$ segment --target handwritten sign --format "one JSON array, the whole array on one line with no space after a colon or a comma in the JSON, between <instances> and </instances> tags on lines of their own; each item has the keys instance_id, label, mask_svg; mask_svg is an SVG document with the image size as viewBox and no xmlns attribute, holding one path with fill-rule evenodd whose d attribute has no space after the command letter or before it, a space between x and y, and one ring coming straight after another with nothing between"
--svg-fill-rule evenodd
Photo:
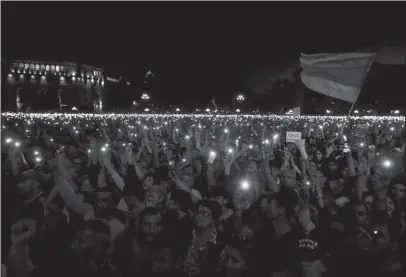
<instances>
[{"instance_id":1,"label":"handwritten sign","mask_svg":"<svg viewBox=\"0 0 406 277\"><path fill-rule=\"evenodd\" d=\"M354 131L354 137L362 138L365 137L365 136L367 132L369 127L368 124L357 124L357 125Z\"/></svg>"},{"instance_id":2,"label":"handwritten sign","mask_svg":"<svg viewBox=\"0 0 406 277\"><path fill-rule=\"evenodd\" d=\"M301 136L302 136L301 132L292 132L288 131L287 133L286 131L286 142L294 142L298 140L301 140Z\"/></svg>"}]
</instances>

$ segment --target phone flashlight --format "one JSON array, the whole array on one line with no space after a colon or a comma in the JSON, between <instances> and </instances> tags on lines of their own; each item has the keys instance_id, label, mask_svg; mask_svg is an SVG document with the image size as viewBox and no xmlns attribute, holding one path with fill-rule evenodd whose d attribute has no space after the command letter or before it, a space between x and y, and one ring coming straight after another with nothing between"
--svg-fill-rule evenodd
<instances>
[{"instance_id":1,"label":"phone flashlight","mask_svg":"<svg viewBox=\"0 0 406 277\"><path fill-rule=\"evenodd\" d=\"M216 152L212 151L211 150L210 155L211 157L215 157L216 156Z\"/></svg>"},{"instance_id":2,"label":"phone flashlight","mask_svg":"<svg viewBox=\"0 0 406 277\"><path fill-rule=\"evenodd\" d=\"M185 137L186 140L189 140L190 138L189 134L188 136L187 134Z\"/></svg>"},{"instance_id":3,"label":"phone flashlight","mask_svg":"<svg viewBox=\"0 0 406 277\"><path fill-rule=\"evenodd\" d=\"M250 185L248 181L242 181L241 184L241 188L245 190L248 190L250 187Z\"/></svg>"},{"instance_id":4,"label":"phone flashlight","mask_svg":"<svg viewBox=\"0 0 406 277\"><path fill-rule=\"evenodd\" d=\"M228 133L230 131L226 128L224 131L224 133Z\"/></svg>"},{"instance_id":5,"label":"phone flashlight","mask_svg":"<svg viewBox=\"0 0 406 277\"><path fill-rule=\"evenodd\" d=\"M173 161L169 161L169 165L172 166L174 165L174 162Z\"/></svg>"},{"instance_id":6,"label":"phone flashlight","mask_svg":"<svg viewBox=\"0 0 406 277\"><path fill-rule=\"evenodd\" d=\"M365 145L365 143L361 142L360 145L360 147L364 147Z\"/></svg>"},{"instance_id":7,"label":"phone flashlight","mask_svg":"<svg viewBox=\"0 0 406 277\"><path fill-rule=\"evenodd\" d=\"M21 145L20 142L15 142L15 147L19 147Z\"/></svg>"},{"instance_id":8,"label":"phone flashlight","mask_svg":"<svg viewBox=\"0 0 406 277\"><path fill-rule=\"evenodd\" d=\"M103 152L107 151L106 150L106 147L102 147L101 150Z\"/></svg>"},{"instance_id":9,"label":"phone flashlight","mask_svg":"<svg viewBox=\"0 0 406 277\"><path fill-rule=\"evenodd\" d=\"M384 160L383 162L383 166L387 168L393 167L391 166L393 165L392 161L388 160Z\"/></svg>"},{"instance_id":10,"label":"phone flashlight","mask_svg":"<svg viewBox=\"0 0 406 277\"><path fill-rule=\"evenodd\" d=\"M12 142L14 141L10 138L7 138L6 141L7 145L8 144Z\"/></svg>"},{"instance_id":11,"label":"phone flashlight","mask_svg":"<svg viewBox=\"0 0 406 277\"><path fill-rule=\"evenodd\" d=\"M186 161L185 157L184 159L183 157L182 162L185 163Z\"/></svg>"},{"instance_id":12,"label":"phone flashlight","mask_svg":"<svg viewBox=\"0 0 406 277\"><path fill-rule=\"evenodd\" d=\"M39 157L37 157L35 158L36 162L41 162L43 160Z\"/></svg>"},{"instance_id":13,"label":"phone flashlight","mask_svg":"<svg viewBox=\"0 0 406 277\"><path fill-rule=\"evenodd\" d=\"M343 152L345 153L349 153L350 152L350 148L347 142L346 144L345 142Z\"/></svg>"},{"instance_id":14,"label":"phone flashlight","mask_svg":"<svg viewBox=\"0 0 406 277\"><path fill-rule=\"evenodd\" d=\"M253 149L253 145L251 143L249 146L250 149Z\"/></svg>"},{"instance_id":15,"label":"phone flashlight","mask_svg":"<svg viewBox=\"0 0 406 277\"><path fill-rule=\"evenodd\" d=\"M268 139L267 138L264 142L265 144L269 144L270 143Z\"/></svg>"},{"instance_id":16,"label":"phone flashlight","mask_svg":"<svg viewBox=\"0 0 406 277\"><path fill-rule=\"evenodd\" d=\"M394 127L390 127L390 131L394 131L396 129Z\"/></svg>"},{"instance_id":17,"label":"phone flashlight","mask_svg":"<svg viewBox=\"0 0 406 277\"><path fill-rule=\"evenodd\" d=\"M310 181L306 181L306 185L310 186L309 185L311 184Z\"/></svg>"},{"instance_id":18,"label":"phone flashlight","mask_svg":"<svg viewBox=\"0 0 406 277\"><path fill-rule=\"evenodd\" d=\"M233 153L233 149L231 148L229 148L228 151L229 154L232 154Z\"/></svg>"},{"instance_id":19,"label":"phone flashlight","mask_svg":"<svg viewBox=\"0 0 406 277\"><path fill-rule=\"evenodd\" d=\"M275 139L277 139L279 135L277 134L276 134L272 137Z\"/></svg>"},{"instance_id":20,"label":"phone flashlight","mask_svg":"<svg viewBox=\"0 0 406 277\"><path fill-rule=\"evenodd\" d=\"M323 126L321 125L319 125L319 129L323 129Z\"/></svg>"},{"instance_id":21,"label":"phone flashlight","mask_svg":"<svg viewBox=\"0 0 406 277\"><path fill-rule=\"evenodd\" d=\"M34 151L34 155L39 155L39 152L38 151Z\"/></svg>"},{"instance_id":22,"label":"phone flashlight","mask_svg":"<svg viewBox=\"0 0 406 277\"><path fill-rule=\"evenodd\" d=\"M91 149L88 149L87 152L90 153L91 153Z\"/></svg>"}]
</instances>

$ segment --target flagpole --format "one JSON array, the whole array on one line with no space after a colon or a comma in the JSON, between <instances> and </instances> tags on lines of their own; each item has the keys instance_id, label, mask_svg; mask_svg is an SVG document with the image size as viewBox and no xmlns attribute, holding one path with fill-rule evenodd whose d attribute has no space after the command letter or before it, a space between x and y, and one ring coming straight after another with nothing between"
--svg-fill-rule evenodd
<instances>
[{"instance_id":1,"label":"flagpole","mask_svg":"<svg viewBox=\"0 0 406 277\"><path fill-rule=\"evenodd\" d=\"M376 52L371 58L371 61L367 69L364 73L362 77L362 81L361 85L358 89L357 91L357 95L355 100L352 104L347 115L347 120L350 117L353 110L358 99L364 84L367 78L369 72L374 62L376 56ZM343 125L340 132L341 133L343 132L345 125L344 123Z\"/></svg>"}]
</instances>

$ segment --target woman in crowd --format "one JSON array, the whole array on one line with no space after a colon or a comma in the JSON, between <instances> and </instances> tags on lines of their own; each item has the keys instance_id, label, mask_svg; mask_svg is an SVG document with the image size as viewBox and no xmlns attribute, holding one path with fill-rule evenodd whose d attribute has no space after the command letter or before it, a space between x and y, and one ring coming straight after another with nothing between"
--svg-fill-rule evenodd
<instances>
[{"instance_id":1,"label":"woman in crowd","mask_svg":"<svg viewBox=\"0 0 406 277\"><path fill-rule=\"evenodd\" d=\"M345 128L342 135L337 125L312 122L235 119L191 120L155 118L153 122L143 118L104 119L92 122L76 117L69 120L58 118L35 118L28 115L25 120L9 117L3 118L2 176L3 207L7 216L3 223L3 267L9 277L88 276L125 277L134 276L242 277L249 276L335 277L360 275L377 276L404 276L406 252L404 150L404 128L393 127L405 122L371 122L370 129L362 136L353 136L353 130ZM284 142L285 131L301 129L304 139L293 142Z\"/></svg>"}]
</instances>

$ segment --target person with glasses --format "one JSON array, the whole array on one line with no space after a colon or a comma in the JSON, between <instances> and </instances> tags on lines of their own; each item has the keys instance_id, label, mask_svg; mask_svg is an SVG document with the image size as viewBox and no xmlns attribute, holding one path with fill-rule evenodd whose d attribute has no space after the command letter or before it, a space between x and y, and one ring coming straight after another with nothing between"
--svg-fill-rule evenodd
<instances>
[{"instance_id":1,"label":"person with glasses","mask_svg":"<svg viewBox=\"0 0 406 277\"><path fill-rule=\"evenodd\" d=\"M180 276L194 276L199 277L210 276L216 273L219 258L221 250L221 235L217 229L216 224L221 215L221 207L217 202L210 200L200 200L197 204L194 216L194 227L189 237L188 236L189 242L185 255L179 259L178 267Z\"/></svg>"}]
</instances>

